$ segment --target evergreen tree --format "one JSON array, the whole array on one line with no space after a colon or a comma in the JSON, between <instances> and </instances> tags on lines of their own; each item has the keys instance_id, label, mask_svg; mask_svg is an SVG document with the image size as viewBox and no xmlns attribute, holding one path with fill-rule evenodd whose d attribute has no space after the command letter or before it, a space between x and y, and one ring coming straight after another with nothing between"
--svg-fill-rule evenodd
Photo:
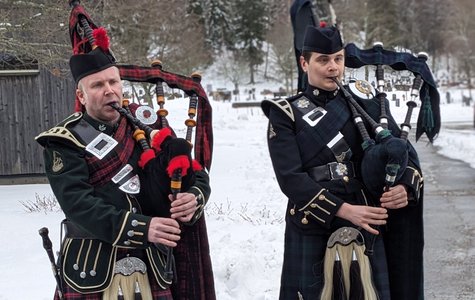
<instances>
[{"instance_id":1,"label":"evergreen tree","mask_svg":"<svg viewBox=\"0 0 475 300\"><path fill-rule=\"evenodd\" d=\"M366 47L371 47L373 43L378 41L383 42L385 49L399 45L400 41L398 33L399 31L398 12L395 0L388 0L384 1L376 0L367 0L367 15L368 15L366 31Z\"/></svg>"},{"instance_id":2,"label":"evergreen tree","mask_svg":"<svg viewBox=\"0 0 475 300\"><path fill-rule=\"evenodd\" d=\"M237 0L234 5L234 11L235 17L232 19L233 23L232 29L234 38L234 49L249 63L250 79L250 83L255 83L254 76L256 67L263 62L263 57L264 53L262 49L268 27L269 18L266 12L267 8L267 1L241 0Z\"/></svg>"},{"instance_id":3,"label":"evergreen tree","mask_svg":"<svg viewBox=\"0 0 475 300\"><path fill-rule=\"evenodd\" d=\"M215 52L219 52L225 46L229 46L231 40L229 36L234 33L230 32L229 19L229 14L228 7L230 7L230 0L204 0L207 2L204 13L205 17L205 28L206 32L207 40L210 45Z\"/></svg>"}]
</instances>

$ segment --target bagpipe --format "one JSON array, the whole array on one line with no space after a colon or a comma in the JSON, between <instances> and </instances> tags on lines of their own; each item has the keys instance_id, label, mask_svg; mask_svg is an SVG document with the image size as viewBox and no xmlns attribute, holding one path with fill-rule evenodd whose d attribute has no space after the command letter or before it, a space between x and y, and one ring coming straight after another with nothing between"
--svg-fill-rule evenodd
<instances>
[{"instance_id":1,"label":"bagpipe","mask_svg":"<svg viewBox=\"0 0 475 300\"><path fill-rule=\"evenodd\" d=\"M364 65L372 65L376 66L375 73L378 87L374 96L375 101L379 102L380 113L378 122L376 122L336 78L335 81L347 100L352 111L354 122L358 129L363 140L362 146L364 153L361 168L361 173L364 184L372 193L373 197L377 199L396 182L400 179L408 164L408 154L409 148L407 140L411 127L411 120L413 109L417 106L416 99L420 98L422 103L417 124L416 140L420 137L421 132L425 132L431 142L439 131L440 127L439 100L438 93L426 63L428 55L422 52L415 56L411 54L392 51L383 49L381 42L376 44L370 49L360 50L353 43L346 46L346 67L360 67ZM396 132L391 132L388 128L388 120L387 109L389 109L389 102L383 90L385 85L383 65L388 65L397 70L408 70L414 72L414 77L411 89L411 99L406 103L408 108L403 122L400 126L399 137ZM370 127L374 138L371 137L366 128L366 123Z\"/></svg>"},{"instance_id":2,"label":"bagpipe","mask_svg":"<svg viewBox=\"0 0 475 300\"><path fill-rule=\"evenodd\" d=\"M143 170L141 194L160 201L147 208L153 216L170 217L170 202L167 196L171 194L174 200L180 191L186 191L194 182L194 174L203 168L209 170L211 166L213 144L212 119L212 109L201 83L201 74L193 73L190 77L168 72L163 70L161 61L155 60L148 66L115 64L123 81L147 83L155 85L155 94L158 110L123 99L122 106L110 105L126 119L134 131L133 137L143 150L138 165ZM196 299L194 295L206 295L207 299L213 299L215 294L212 282L212 274L205 220L203 215L191 226L182 226L181 239L173 254L170 247L168 251L169 258L166 264L166 272L167 280L177 279L172 282L172 292L181 299ZM95 24L78 0L68 0L71 10L69 21L69 31L73 54L88 53L96 47L96 39L103 38L98 36L101 28ZM171 89L179 89L186 95L189 101L185 118L186 133L184 138L178 137L167 118L169 113L165 106L166 102L164 88L165 84ZM80 103L76 101L75 111L82 111ZM40 233L44 239L50 240L43 229ZM189 268L190 261L196 262L196 266ZM176 273L171 269L174 262ZM59 288L61 281L57 279Z\"/></svg>"},{"instance_id":3,"label":"bagpipe","mask_svg":"<svg viewBox=\"0 0 475 300\"><path fill-rule=\"evenodd\" d=\"M357 80L349 83L348 87L344 86L338 79L333 78L347 102L352 114L354 123L358 130L363 141L361 145L364 152L361 164L361 174L362 180L372 200L378 205L381 195L397 182L403 175L414 153L412 147L408 141L413 110L417 105L417 98L420 97L421 107L417 124L416 141L424 131L431 142L440 129L439 98L432 76L426 63L428 55L422 51L416 56L409 53L403 53L384 49L382 43L375 43L373 48L362 50L349 43L345 48L346 66L352 68L358 68L369 65L374 66L377 89L373 92L368 82ZM332 299L345 299L356 297L360 299L377 299L371 279L371 271L368 258L372 256L377 236L362 233L358 229L343 227L334 232L328 242L325 257L325 283L321 300L333 294ZM389 102L385 94L384 65L388 65L398 71L407 70L413 72L414 77L410 91L411 98L406 102L407 110L403 123L399 126L388 116ZM357 268L360 276L348 275L355 273L348 267ZM400 230L419 230L414 227ZM358 100L352 95L360 93ZM375 121L378 108L379 116ZM348 235L348 231L352 231L352 236ZM347 279L353 278L354 282ZM336 297L335 293L341 296ZM339 274L336 270L341 270ZM390 122L392 126L390 131ZM371 116L368 111L372 112Z\"/></svg>"}]
</instances>

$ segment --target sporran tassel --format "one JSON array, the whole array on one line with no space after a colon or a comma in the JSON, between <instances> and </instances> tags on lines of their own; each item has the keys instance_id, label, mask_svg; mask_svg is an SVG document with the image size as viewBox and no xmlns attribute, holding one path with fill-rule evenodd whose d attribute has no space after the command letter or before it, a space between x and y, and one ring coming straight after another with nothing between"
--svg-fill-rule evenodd
<instances>
[{"instance_id":1,"label":"sporran tassel","mask_svg":"<svg viewBox=\"0 0 475 300\"><path fill-rule=\"evenodd\" d=\"M132 274L127 276L120 274L115 274L111 284L108 289L104 291L102 300L114 300L118 299L129 300L151 300L153 299L149 281L147 275L140 272L135 272ZM119 298L121 294L117 292L119 291L123 294L122 298ZM138 292L136 292L138 285L140 287Z\"/></svg>"},{"instance_id":2,"label":"sporran tassel","mask_svg":"<svg viewBox=\"0 0 475 300\"><path fill-rule=\"evenodd\" d=\"M349 299L364 299L364 295L363 288L361 280L361 275L359 263L354 250L353 248L352 255L352 259L350 267L350 278ZM354 248L357 245L353 245Z\"/></svg>"},{"instance_id":3,"label":"sporran tassel","mask_svg":"<svg viewBox=\"0 0 475 300\"><path fill-rule=\"evenodd\" d=\"M138 282L136 280L135 285L134 300L142 300L142 297L140 287Z\"/></svg>"},{"instance_id":4,"label":"sporran tassel","mask_svg":"<svg viewBox=\"0 0 475 300\"><path fill-rule=\"evenodd\" d=\"M118 292L117 300L124 300L124 296L121 288L119 285Z\"/></svg>"},{"instance_id":5,"label":"sporran tassel","mask_svg":"<svg viewBox=\"0 0 475 300\"><path fill-rule=\"evenodd\" d=\"M374 286L369 259L365 254L365 247L362 234L357 229L349 227L343 227L335 231L330 237L325 254L323 270L324 274L324 285L319 299L324 300L338 300L342 299L349 300L376 300L378 299L376 290Z\"/></svg>"},{"instance_id":6,"label":"sporran tassel","mask_svg":"<svg viewBox=\"0 0 475 300\"><path fill-rule=\"evenodd\" d=\"M333 299L337 300L342 299L342 300L347 299L347 294L343 280L343 273L341 261L339 254L337 249L335 249L335 259L333 273L333 292L332 299Z\"/></svg>"}]
</instances>

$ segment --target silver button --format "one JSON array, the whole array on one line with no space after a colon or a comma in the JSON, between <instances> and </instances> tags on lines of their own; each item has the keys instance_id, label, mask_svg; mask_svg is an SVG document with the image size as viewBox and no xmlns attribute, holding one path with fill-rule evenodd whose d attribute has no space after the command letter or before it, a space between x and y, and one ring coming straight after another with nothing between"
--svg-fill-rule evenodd
<instances>
[{"instance_id":1,"label":"silver button","mask_svg":"<svg viewBox=\"0 0 475 300\"><path fill-rule=\"evenodd\" d=\"M137 208L133 207L132 208L132 212L135 213L137 212Z\"/></svg>"},{"instance_id":2,"label":"silver button","mask_svg":"<svg viewBox=\"0 0 475 300\"><path fill-rule=\"evenodd\" d=\"M79 267L78 264L74 264L73 267L73 269L77 271L78 269L79 271Z\"/></svg>"},{"instance_id":3,"label":"silver button","mask_svg":"<svg viewBox=\"0 0 475 300\"><path fill-rule=\"evenodd\" d=\"M127 234L129 237L133 237L135 235L133 230L131 230L127 232Z\"/></svg>"},{"instance_id":4,"label":"silver button","mask_svg":"<svg viewBox=\"0 0 475 300\"><path fill-rule=\"evenodd\" d=\"M96 271L92 270L91 269L90 274L92 277L96 276Z\"/></svg>"},{"instance_id":5,"label":"silver button","mask_svg":"<svg viewBox=\"0 0 475 300\"><path fill-rule=\"evenodd\" d=\"M132 220L131 225L134 227L138 226L138 221L136 220Z\"/></svg>"},{"instance_id":6,"label":"silver button","mask_svg":"<svg viewBox=\"0 0 475 300\"><path fill-rule=\"evenodd\" d=\"M126 240L128 241L124 241L123 244L128 246L129 245L131 244L130 241Z\"/></svg>"},{"instance_id":7,"label":"silver button","mask_svg":"<svg viewBox=\"0 0 475 300\"><path fill-rule=\"evenodd\" d=\"M80 275L80 277L84 279L86 277L86 273L85 272L81 272Z\"/></svg>"}]
</instances>

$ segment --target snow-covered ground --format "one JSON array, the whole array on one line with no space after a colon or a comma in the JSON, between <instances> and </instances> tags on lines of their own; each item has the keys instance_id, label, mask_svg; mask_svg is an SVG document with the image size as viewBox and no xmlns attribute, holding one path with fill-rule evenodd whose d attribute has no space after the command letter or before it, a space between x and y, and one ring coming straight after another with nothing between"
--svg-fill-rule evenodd
<instances>
[{"instance_id":1,"label":"snow-covered ground","mask_svg":"<svg viewBox=\"0 0 475 300\"><path fill-rule=\"evenodd\" d=\"M284 216L286 200L280 191L276 182L267 150L266 137L267 120L258 108L232 108L230 103L213 102L214 152L211 174L212 193L206 214L217 296L221 300L252 300L277 299L283 250ZM48 226L55 251L59 246L59 224L63 217L62 212L27 212L22 203L34 202L36 198L52 197L52 193L48 185L30 185L0 186L0 235L5 238L5 243L0 247L1 269L4 273L0 277L0 300L33 299L51 299L55 284L48 259L42 245L38 229ZM441 154L466 161L475 169L475 131L472 125L465 129L448 129L447 125L461 122L469 125L473 124L474 107L461 106L461 91L450 90L455 103L441 105L443 128L435 142ZM403 103L400 108L392 107L393 113L401 123L406 109ZM440 90L441 96L445 96L445 90ZM171 102L167 105L178 105Z\"/></svg>"}]
</instances>

